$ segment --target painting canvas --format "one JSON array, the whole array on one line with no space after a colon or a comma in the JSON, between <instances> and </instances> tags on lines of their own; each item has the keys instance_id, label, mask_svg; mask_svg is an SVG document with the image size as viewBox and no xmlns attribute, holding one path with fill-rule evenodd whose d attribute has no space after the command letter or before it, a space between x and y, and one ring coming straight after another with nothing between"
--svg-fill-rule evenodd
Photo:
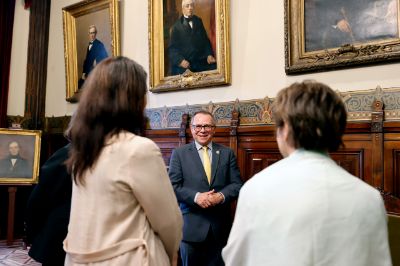
<instances>
[{"instance_id":1,"label":"painting canvas","mask_svg":"<svg viewBox=\"0 0 400 266\"><path fill-rule=\"evenodd\" d=\"M119 16L117 0L102 0L98 1L91 0L80 2L70 6L63 8L64 34L64 40L67 89L66 96L67 101L74 102L78 100L80 92L85 80L98 63L110 56L114 56L119 55Z\"/></svg>"},{"instance_id":2,"label":"painting canvas","mask_svg":"<svg viewBox=\"0 0 400 266\"><path fill-rule=\"evenodd\" d=\"M16 130L0 129L0 184L18 184L37 183L38 175L40 151L41 131L29 130Z\"/></svg>"},{"instance_id":3,"label":"painting canvas","mask_svg":"<svg viewBox=\"0 0 400 266\"><path fill-rule=\"evenodd\" d=\"M337 0L333 1L311 0L285 0L285 34L286 72L289 74L303 72L318 71L336 68L365 64L389 62L399 59L400 44L399 27L399 0Z\"/></svg>"},{"instance_id":4,"label":"painting canvas","mask_svg":"<svg viewBox=\"0 0 400 266\"><path fill-rule=\"evenodd\" d=\"M165 0L161 1L149 0L150 14L149 22L150 50L150 83L152 92L158 92L221 85L230 83L230 59L228 17L228 0Z\"/></svg>"}]
</instances>

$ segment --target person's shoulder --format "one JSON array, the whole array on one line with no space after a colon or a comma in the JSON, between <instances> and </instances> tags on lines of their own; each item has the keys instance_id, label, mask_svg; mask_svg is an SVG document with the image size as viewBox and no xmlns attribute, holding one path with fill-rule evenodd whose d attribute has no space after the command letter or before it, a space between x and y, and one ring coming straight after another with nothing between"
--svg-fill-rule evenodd
<instances>
[{"instance_id":1,"label":"person's shoulder","mask_svg":"<svg viewBox=\"0 0 400 266\"><path fill-rule=\"evenodd\" d=\"M96 39L92 42L95 44L104 46L102 45L104 45L99 39Z\"/></svg>"},{"instance_id":2,"label":"person's shoulder","mask_svg":"<svg viewBox=\"0 0 400 266\"><path fill-rule=\"evenodd\" d=\"M216 150L228 152L232 152L233 154L233 150L231 148L221 144L213 142L213 148Z\"/></svg>"},{"instance_id":3,"label":"person's shoulder","mask_svg":"<svg viewBox=\"0 0 400 266\"><path fill-rule=\"evenodd\" d=\"M154 141L148 138L138 135L137 135L133 133L127 132L125 133L127 140L127 145L130 145L135 147L146 148L157 148L158 150L158 147Z\"/></svg>"},{"instance_id":4,"label":"person's shoulder","mask_svg":"<svg viewBox=\"0 0 400 266\"><path fill-rule=\"evenodd\" d=\"M212 142L213 147L216 148L223 150L230 150L232 149L222 144L214 142Z\"/></svg>"},{"instance_id":5,"label":"person's shoulder","mask_svg":"<svg viewBox=\"0 0 400 266\"><path fill-rule=\"evenodd\" d=\"M182 25L183 16L181 16L177 18L173 24L173 27L177 26Z\"/></svg>"},{"instance_id":6,"label":"person's shoulder","mask_svg":"<svg viewBox=\"0 0 400 266\"><path fill-rule=\"evenodd\" d=\"M56 160L66 160L68 158L70 149L71 149L71 145L69 142L68 144L59 149L51 155L47 161L45 162L49 161L50 162Z\"/></svg>"},{"instance_id":7,"label":"person's shoulder","mask_svg":"<svg viewBox=\"0 0 400 266\"><path fill-rule=\"evenodd\" d=\"M379 191L374 187L357 177L349 173L345 170L343 168L343 174L347 174L348 176L348 180L351 180L355 188L355 191L353 192L357 191L365 197L369 197L371 199L377 199L381 200L382 198Z\"/></svg>"},{"instance_id":8,"label":"person's shoulder","mask_svg":"<svg viewBox=\"0 0 400 266\"><path fill-rule=\"evenodd\" d=\"M202 20L199 16L195 15L193 15L192 18L194 20L202 21Z\"/></svg>"}]
</instances>

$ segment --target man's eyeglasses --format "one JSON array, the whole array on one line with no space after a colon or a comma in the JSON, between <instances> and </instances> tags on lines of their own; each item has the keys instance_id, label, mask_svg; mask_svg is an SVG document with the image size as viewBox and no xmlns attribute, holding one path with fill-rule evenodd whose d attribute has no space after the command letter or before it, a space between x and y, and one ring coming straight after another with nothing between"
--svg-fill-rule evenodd
<instances>
[{"instance_id":1,"label":"man's eyeglasses","mask_svg":"<svg viewBox=\"0 0 400 266\"><path fill-rule=\"evenodd\" d=\"M216 127L213 125L194 125L193 123L192 128L197 132L199 132L204 128L205 131L210 131L214 128Z\"/></svg>"},{"instance_id":2,"label":"man's eyeglasses","mask_svg":"<svg viewBox=\"0 0 400 266\"><path fill-rule=\"evenodd\" d=\"M98 32L89 32L89 34L96 34Z\"/></svg>"}]
</instances>

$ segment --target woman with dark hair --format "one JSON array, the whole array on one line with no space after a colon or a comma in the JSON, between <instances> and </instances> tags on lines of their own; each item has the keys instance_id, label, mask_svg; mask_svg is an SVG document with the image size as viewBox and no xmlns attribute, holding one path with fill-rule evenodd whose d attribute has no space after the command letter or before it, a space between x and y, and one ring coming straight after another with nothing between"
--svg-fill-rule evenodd
<instances>
[{"instance_id":1,"label":"woman with dark hair","mask_svg":"<svg viewBox=\"0 0 400 266\"><path fill-rule=\"evenodd\" d=\"M70 220L67 237L64 242L64 248L67 253L65 265L170 265L174 260L181 239L182 219L172 187L159 149L154 142L138 135L143 131L145 123L144 112L146 101L146 74L142 67L135 62L124 57L107 58L97 65L84 84L82 96L70 131L72 147L67 165L73 176L73 188Z\"/></svg>"}]
</instances>

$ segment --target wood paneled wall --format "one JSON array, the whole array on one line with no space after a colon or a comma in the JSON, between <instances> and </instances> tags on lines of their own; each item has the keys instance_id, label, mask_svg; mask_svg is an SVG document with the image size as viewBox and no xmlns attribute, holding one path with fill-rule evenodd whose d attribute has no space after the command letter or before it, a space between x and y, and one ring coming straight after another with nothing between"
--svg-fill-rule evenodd
<instances>
[{"instance_id":1,"label":"wood paneled wall","mask_svg":"<svg viewBox=\"0 0 400 266\"><path fill-rule=\"evenodd\" d=\"M348 123L344 137L344 146L336 152L331 153L331 157L341 166L354 175L380 190L384 198L388 212L400 215L400 207L396 198L400 198L400 122L389 122L385 123L381 120L377 126L375 121ZM230 127L217 127L214 141L232 148L236 154L243 181L246 181L258 172L281 159L277 144L275 140L275 126L271 125L238 126L234 116ZM191 133L187 125L187 115L183 121L180 129L156 130L147 130L146 135L158 144L162 152L164 160L168 166L173 149L192 141Z\"/></svg>"}]
</instances>

